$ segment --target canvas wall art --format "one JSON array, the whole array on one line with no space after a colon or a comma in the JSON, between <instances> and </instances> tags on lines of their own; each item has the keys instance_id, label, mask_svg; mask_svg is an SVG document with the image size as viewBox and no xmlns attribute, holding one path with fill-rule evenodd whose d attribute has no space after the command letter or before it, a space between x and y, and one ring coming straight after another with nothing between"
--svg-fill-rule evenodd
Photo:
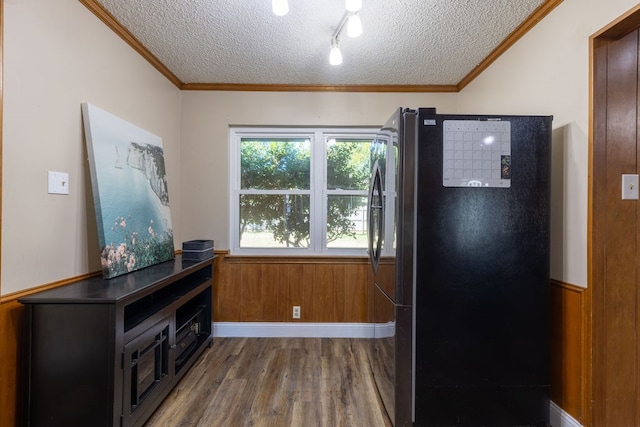
<instances>
[{"instance_id":1,"label":"canvas wall art","mask_svg":"<svg viewBox=\"0 0 640 427\"><path fill-rule=\"evenodd\" d=\"M175 257L164 156L161 138L150 133L88 103L83 103L82 110L98 233L102 271L105 278L111 278L172 259Z\"/></svg>"}]
</instances>

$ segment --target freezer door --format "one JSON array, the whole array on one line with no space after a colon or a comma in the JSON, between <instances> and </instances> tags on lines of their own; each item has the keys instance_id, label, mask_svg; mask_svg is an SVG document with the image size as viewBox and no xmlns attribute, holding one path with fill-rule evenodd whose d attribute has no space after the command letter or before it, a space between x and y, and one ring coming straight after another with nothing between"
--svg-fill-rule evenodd
<instances>
[{"instance_id":1,"label":"freezer door","mask_svg":"<svg viewBox=\"0 0 640 427\"><path fill-rule=\"evenodd\" d=\"M432 121L420 120L416 233L415 356L415 418L418 425L547 425L549 412L549 269L551 118L543 116L438 116ZM462 135L455 135L454 141L470 141L470 147L461 144L457 154L463 167L469 154L470 169L463 169L462 178L481 181L481 185L445 186L448 141L443 139L446 122L455 124ZM495 151L479 145L499 142L495 130L507 129L511 131L500 139L504 145ZM495 170L504 182L493 181L483 172ZM486 171L484 157L488 153L498 155L489 159ZM508 174L502 175L500 166L509 166ZM508 165L502 161L510 155Z\"/></svg>"}]
</instances>

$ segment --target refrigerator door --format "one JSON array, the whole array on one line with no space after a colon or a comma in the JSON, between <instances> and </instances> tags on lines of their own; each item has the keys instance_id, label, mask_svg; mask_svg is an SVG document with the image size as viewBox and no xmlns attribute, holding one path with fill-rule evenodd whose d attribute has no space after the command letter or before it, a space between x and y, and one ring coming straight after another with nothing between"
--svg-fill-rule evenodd
<instances>
[{"instance_id":1,"label":"refrigerator door","mask_svg":"<svg viewBox=\"0 0 640 427\"><path fill-rule=\"evenodd\" d=\"M394 234L395 229L391 221L393 217L393 204L395 200L394 174L396 170L395 155L398 137L397 128L401 115L399 108L395 113L379 131L371 145L370 161L373 166L369 198L368 222L369 252L373 272L369 276L369 293L371 301L374 338L371 342L370 363L379 396L392 422L395 418L396 383L395 378L396 327L394 298L396 297L395 271ZM391 214L385 216L385 211Z\"/></svg>"},{"instance_id":2,"label":"refrigerator door","mask_svg":"<svg viewBox=\"0 0 640 427\"><path fill-rule=\"evenodd\" d=\"M389 416L390 420L395 420L395 387L396 383L395 376L396 325L395 312L395 305L383 290L376 284L373 286L374 298L374 338L372 341L372 348L371 367L377 389L386 411Z\"/></svg>"},{"instance_id":3,"label":"refrigerator door","mask_svg":"<svg viewBox=\"0 0 640 427\"><path fill-rule=\"evenodd\" d=\"M370 254L383 256L372 258L373 272L370 288L373 307L374 340L372 341L371 364L380 397L391 420L397 426L411 425L413 414L413 345L412 341L413 315L411 304L413 297L415 218L415 195L417 148L416 125L416 111L399 108L382 127L372 145L371 158L374 165L371 194L372 206L380 206L380 213L370 208ZM380 242L380 246L376 249L375 242Z\"/></svg>"}]
</instances>

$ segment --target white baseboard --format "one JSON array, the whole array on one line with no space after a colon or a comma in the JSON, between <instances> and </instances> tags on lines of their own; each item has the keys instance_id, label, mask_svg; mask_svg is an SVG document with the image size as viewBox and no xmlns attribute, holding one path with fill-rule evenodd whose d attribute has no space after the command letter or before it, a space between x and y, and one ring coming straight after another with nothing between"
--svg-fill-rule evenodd
<instances>
[{"instance_id":1,"label":"white baseboard","mask_svg":"<svg viewBox=\"0 0 640 427\"><path fill-rule=\"evenodd\" d=\"M573 418L553 402L550 402L550 423L552 427L582 427L580 423Z\"/></svg>"},{"instance_id":2,"label":"white baseboard","mask_svg":"<svg viewBox=\"0 0 640 427\"><path fill-rule=\"evenodd\" d=\"M213 333L214 337L288 337L311 338L373 338L373 325L369 323L305 323L283 322L214 322L213 327Z\"/></svg>"}]
</instances>

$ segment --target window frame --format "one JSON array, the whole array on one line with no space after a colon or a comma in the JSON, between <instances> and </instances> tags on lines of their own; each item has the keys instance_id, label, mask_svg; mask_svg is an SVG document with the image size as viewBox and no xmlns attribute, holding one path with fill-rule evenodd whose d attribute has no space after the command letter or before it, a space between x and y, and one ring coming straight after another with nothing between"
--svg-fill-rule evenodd
<instances>
[{"instance_id":1,"label":"window frame","mask_svg":"<svg viewBox=\"0 0 640 427\"><path fill-rule=\"evenodd\" d=\"M373 140L379 128L369 127L268 127L231 126L229 136L229 237L230 251L231 255L290 256L367 256L367 248L327 248L327 203L329 195L355 195L368 197L368 190L327 190L327 150L328 142L331 138L342 139L356 139ZM309 232L310 242L308 248L240 248L240 194L275 194L310 194L310 212L309 216L310 228ZM241 142L243 138L267 139L284 138L309 138L311 147L310 184L309 190L241 190Z\"/></svg>"}]
</instances>

